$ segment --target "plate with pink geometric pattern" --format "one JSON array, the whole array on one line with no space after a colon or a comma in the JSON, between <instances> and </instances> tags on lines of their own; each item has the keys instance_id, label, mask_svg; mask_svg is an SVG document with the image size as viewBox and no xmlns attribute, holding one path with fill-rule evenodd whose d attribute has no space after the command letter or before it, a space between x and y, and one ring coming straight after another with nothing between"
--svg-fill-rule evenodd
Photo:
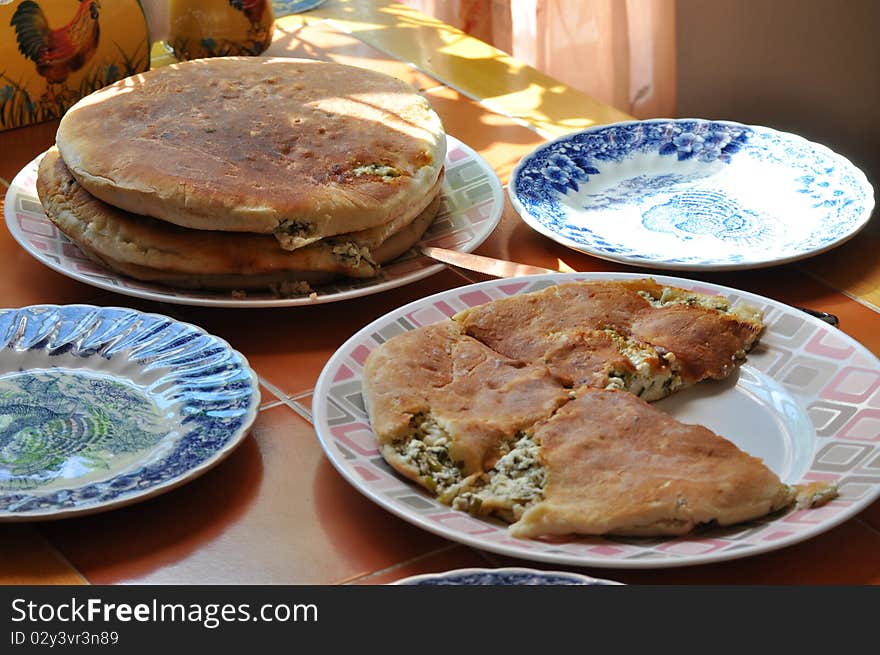
<instances>
[{"instance_id":1,"label":"plate with pink geometric pattern","mask_svg":"<svg viewBox=\"0 0 880 655\"><path fill-rule=\"evenodd\" d=\"M248 292L246 296L225 292L177 289L160 284L136 280L109 270L87 258L45 215L36 192L35 184L40 155L16 175L6 194L5 209L6 224L11 234L25 250L43 264L69 277L96 287L130 296L178 304L223 307L263 307L308 305L339 301L380 292L414 282L441 271L446 266L419 254L413 249L382 268L378 276L367 279L343 279L318 287L314 296L278 297L269 293ZM503 190L495 171L477 152L448 134L444 181L441 188L442 205L439 214L418 245L442 247L467 252L474 250L491 234L500 219L504 204Z\"/></svg>"},{"instance_id":2,"label":"plate with pink geometric pattern","mask_svg":"<svg viewBox=\"0 0 880 655\"><path fill-rule=\"evenodd\" d=\"M658 407L681 421L705 425L749 453L760 458L786 483L824 481L837 483L840 496L820 508L786 511L735 526L703 528L686 536L671 538L585 537L545 540L511 538L504 522L473 517L442 504L418 486L394 473L379 453L362 398L363 364L372 350L396 334L445 319L462 309L501 298L534 291L559 282L586 279L623 279L645 276L609 273L577 273L494 280L449 290L408 304L371 323L349 339L327 363L316 385L313 404L314 425L325 453L345 479L374 502L411 523L436 534L473 547L521 559L569 565L620 568L662 568L730 560L772 551L806 540L831 529L862 511L880 496L880 362L871 352L835 327L772 299L709 283L657 275L657 282L705 293L723 294L734 302L756 306L764 311L765 331L736 374L727 380L703 382L656 403Z\"/></svg>"}]
</instances>

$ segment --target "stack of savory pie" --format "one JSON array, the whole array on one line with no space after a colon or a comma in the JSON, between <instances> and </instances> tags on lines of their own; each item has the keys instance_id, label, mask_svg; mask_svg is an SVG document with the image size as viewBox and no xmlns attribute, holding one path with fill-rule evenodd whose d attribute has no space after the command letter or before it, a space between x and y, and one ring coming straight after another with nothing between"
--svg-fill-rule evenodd
<instances>
[{"instance_id":1,"label":"stack of savory pie","mask_svg":"<svg viewBox=\"0 0 880 655\"><path fill-rule=\"evenodd\" d=\"M433 491L441 501L478 515L497 515L511 522L512 535L531 538L570 534L679 535L705 524L730 525L794 505L820 504L837 494L833 486L817 484L787 486L762 462L703 426L682 424L648 403L703 380L727 378L736 368L763 330L761 312L745 306L732 307L725 297L698 294L646 280L566 283L470 308L445 321L397 335L371 352L364 367L364 392L370 419L384 457L396 471Z\"/></svg>"},{"instance_id":2,"label":"stack of savory pie","mask_svg":"<svg viewBox=\"0 0 880 655\"><path fill-rule=\"evenodd\" d=\"M56 145L41 161L36 188L48 217L89 256L111 269L139 279L193 288L302 290L338 276L372 277L382 264L400 255L420 239L438 211L446 142L440 118L412 86L384 74L338 64L301 59L229 57L190 61L127 78L83 99L68 111L57 130Z\"/></svg>"}]
</instances>

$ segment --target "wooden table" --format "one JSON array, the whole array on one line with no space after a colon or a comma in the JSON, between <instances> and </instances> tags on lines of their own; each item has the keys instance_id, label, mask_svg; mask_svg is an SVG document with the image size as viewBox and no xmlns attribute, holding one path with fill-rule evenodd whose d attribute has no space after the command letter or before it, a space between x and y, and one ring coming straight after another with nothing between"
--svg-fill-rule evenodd
<instances>
[{"instance_id":1,"label":"wooden table","mask_svg":"<svg viewBox=\"0 0 880 655\"><path fill-rule=\"evenodd\" d=\"M468 282L461 274L448 269L418 283L359 299L310 307L231 311L141 301L104 292L57 274L29 256L5 230L0 230L0 298L6 307L43 303L123 304L196 323L222 337L244 353L260 377L264 402L250 437L221 465L193 482L153 500L98 515L52 522L0 526L0 584L220 583L379 584L413 574L469 566L525 565L551 569L564 567L517 562L442 539L403 522L362 496L337 473L324 455L310 423L310 395L323 365L343 341L365 324L406 302ZM547 77L483 43L399 4L330 1L313 11L278 19L275 42L268 54L310 57L369 67L406 79L422 89L442 118L448 132L475 149L494 167L504 184L518 159L549 137L592 125L627 119L625 115ZM764 555L717 564L657 570L585 569L589 574L635 584L709 584L880 583L880 502L854 518L807 542ZM830 253L805 262L763 270L697 276L790 303L838 314L842 330L880 355L880 262L878 240L870 227L852 241ZM528 228L507 204L501 223L479 253L561 270L604 271L635 270L564 249ZM0 133L0 183L6 187L18 169L53 143L56 122Z\"/></svg>"}]
</instances>

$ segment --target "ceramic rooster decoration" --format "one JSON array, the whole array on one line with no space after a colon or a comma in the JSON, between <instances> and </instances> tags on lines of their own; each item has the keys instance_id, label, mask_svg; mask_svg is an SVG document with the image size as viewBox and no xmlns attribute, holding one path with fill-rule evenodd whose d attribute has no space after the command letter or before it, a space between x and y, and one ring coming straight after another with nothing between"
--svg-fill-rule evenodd
<instances>
[{"instance_id":1,"label":"ceramic rooster decoration","mask_svg":"<svg viewBox=\"0 0 880 655\"><path fill-rule=\"evenodd\" d=\"M100 33L98 20L100 5L100 0L81 0L75 14L67 24L53 29L49 24L40 6L32 0L24 0L18 7L12 17L11 24L15 31L19 50L24 56L36 63L37 72L49 82L42 101L48 103L64 102L74 93L65 86L68 76L83 67L91 58L97 49Z\"/></svg>"}]
</instances>

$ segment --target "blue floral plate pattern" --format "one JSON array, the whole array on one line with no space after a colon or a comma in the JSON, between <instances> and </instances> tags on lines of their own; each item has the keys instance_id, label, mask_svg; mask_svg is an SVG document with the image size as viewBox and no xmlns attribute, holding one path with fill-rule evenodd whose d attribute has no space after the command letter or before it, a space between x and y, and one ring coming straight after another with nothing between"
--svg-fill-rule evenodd
<instances>
[{"instance_id":1,"label":"blue floral plate pattern","mask_svg":"<svg viewBox=\"0 0 880 655\"><path fill-rule=\"evenodd\" d=\"M216 465L240 443L256 417L260 396L256 376L243 357L224 341L192 325L131 309L82 305L47 305L0 310L0 521L45 520L101 511L145 499L174 488Z\"/></svg>"},{"instance_id":2,"label":"blue floral plate pattern","mask_svg":"<svg viewBox=\"0 0 880 655\"><path fill-rule=\"evenodd\" d=\"M272 0L273 11L276 18L280 18L287 15L305 12L313 9L323 4L326 0Z\"/></svg>"},{"instance_id":3,"label":"blue floral plate pattern","mask_svg":"<svg viewBox=\"0 0 880 655\"><path fill-rule=\"evenodd\" d=\"M528 225L561 244L601 258L649 268L689 270L721 270L755 268L793 261L823 252L846 241L866 225L874 206L874 191L863 173L846 159L823 146L792 134L733 122L692 119L661 119L620 123L592 128L547 142L522 159L514 171L508 190L512 203Z\"/></svg>"},{"instance_id":4,"label":"blue floral plate pattern","mask_svg":"<svg viewBox=\"0 0 880 655\"><path fill-rule=\"evenodd\" d=\"M556 571L546 571L527 568L506 567L504 568L469 568L414 576L395 581L393 585L411 585L428 586L461 585L498 586L527 585L621 585L622 583L592 577L575 573Z\"/></svg>"}]
</instances>

